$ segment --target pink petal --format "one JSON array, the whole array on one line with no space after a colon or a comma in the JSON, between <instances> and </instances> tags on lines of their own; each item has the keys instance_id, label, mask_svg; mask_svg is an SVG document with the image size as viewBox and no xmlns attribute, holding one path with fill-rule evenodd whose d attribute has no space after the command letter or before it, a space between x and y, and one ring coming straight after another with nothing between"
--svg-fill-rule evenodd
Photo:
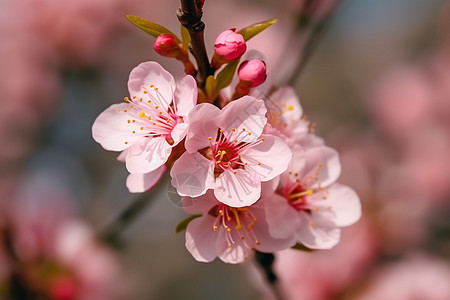
<instances>
[{"instance_id":1,"label":"pink petal","mask_svg":"<svg viewBox=\"0 0 450 300\"><path fill-rule=\"evenodd\" d=\"M234 207L240 207L249 206L256 202L260 198L261 183L258 177L242 169L237 169L232 171L228 170L224 171L216 180L214 191L217 200L227 205Z\"/></svg>"},{"instance_id":2,"label":"pink petal","mask_svg":"<svg viewBox=\"0 0 450 300\"><path fill-rule=\"evenodd\" d=\"M241 243L239 238L238 236L239 242L234 244L229 247L227 245L223 252L219 255L219 257L223 262L231 264L236 264L244 262L249 256L250 255L252 251Z\"/></svg>"},{"instance_id":3,"label":"pink petal","mask_svg":"<svg viewBox=\"0 0 450 300\"><path fill-rule=\"evenodd\" d=\"M266 213L266 220L268 224L268 229L271 235L276 238L284 238L293 237L295 233L302 225L300 217L298 213L294 208L290 206L288 202L285 198L274 193L266 198L262 198L259 203L265 206Z\"/></svg>"},{"instance_id":4,"label":"pink petal","mask_svg":"<svg viewBox=\"0 0 450 300\"><path fill-rule=\"evenodd\" d=\"M264 101L250 96L244 96L242 98L232 101L223 108L220 123L220 128L224 130L224 132L228 134L232 132L232 128L236 130L236 134L232 135L232 140L245 129L246 133L250 131L251 135L243 135L242 141L247 142L255 141L261 134L267 121L265 115L267 111L264 105Z\"/></svg>"},{"instance_id":5,"label":"pink petal","mask_svg":"<svg viewBox=\"0 0 450 300\"><path fill-rule=\"evenodd\" d=\"M269 135L263 135L264 141L256 145L245 150L241 153L242 157L241 158L244 163L248 163L249 167L261 177L261 181L267 181L272 179L286 170L292 157L292 153L288 145L283 141L280 138Z\"/></svg>"},{"instance_id":6,"label":"pink petal","mask_svg":"<svg viewBox=\"0 0 450 300\"><path fill-rule=\"evenodd\" d=\"M129 108L129 103L121 103L119 104L113 104L99 115L95 121L92 128L92 134L95 141L101 144L104 149L112 151L122 151L138 140L142 136L131 133L134 131L138 131L138 127L133 123L128 123L130 116L122 110Z\"/></svg>"},{"instance_id":7,"label":"pink petal","mask_svg":"<svg viewBox=\"0 0 450 300\"><path fill-rule=\"evenodd\" d=\"M134 173L136 174L129 174L126 181L126 185L131 193L141 193L151 189L158 183L161 177L168 168L164 165L151 172L142 174Z\"/></svg>"},{"instance_id":8,"label":"pink petal","mask_svg":"<svg viewBox=\"0 0 450 300\"><path fill-rule=\"evenodd\" d=\"M266 181L261 183L261 198L265 197L266 196L272 195L278 187L280 180L280 176L278 176L273 179L268 181Z\"/></svg>"},{"instance_id":9,"label":"pink petal","mask_svg":"<svg viewBox=\"0 0 450 300\"><path fill-rule=\"evenodd\" d=\"M186 240L185 245L187 249L196 260L202 262L209 262L215 259L220 252L221 254L227 246L225 242L226 240L224 230L214 231L213 226L215 219L213 216L207 214L190 222L186 230Z\"/></svg>"},{"instance_id":10,"label":"pink petal","mask_svg":"<svg viewBox=\"0 0 450 300\"><path fill-rule=\"evenodd\" d=\"M162 67L162 66L155 62L150 61L142 63L133 69L130 74L128 83L128 87L131 97L134 97L146 99L157 99L155 103L160 106L166 111L172 101L176 85L173 76ZM142 87L145 86L148 93L144 95ZM150 87L152 85L158 89L156 92L155 89Z\"/></svg>"},{"instance_id":11,"label":"pink petal","mask_svg":"<svg viewBox=\"0 0 450 300\"><path fill-rule=\"evenodd\" d=\"M278 121L287 124L292 124L300 120L303 114L303 110L301 106L298 98L295 91L292 87L288 86L284 86L278 89L265 100L266 106L270 114L274 114L278 117Z\"/></svg>"},{"instance_id":12,"label":"pink petal","mask_svg":"<svg viewBox=\"0 0 450 300\"><path fill-rule=\"evenodd\" d=\"M218 118L221 113L220 109L213 105L208 103L204 103L198 105L192 110L188 117L189 127L189 131L185 143L185 149L190 153L198 152L196 151L210 146L211 141L215 141L217 136L218 128ZM209 139L210 136L211 140Z\"/></svg>"},{"instance_id":13,"label":"pink petal","mask_svg":"<svg viewBox=\"0 0 450 300\"><path fill-rule=\"evenodd\" d=\"M127 170L131 173L147 173L155 170L160 167L167 162L167 160L170 155L172 148L167 142L164 137L159 137L155 138L143 138L138 142L132 145L128 151L126 158L126 164Z\"/></svg>"},{"instance_id":14,"label":"pink petal","mask_svg":"<svg viewBox=\"0 0 450 300\"><path fill-rule=\"evenodd\" d=\"M192 214L207 214L211 208L212 208L219 203L215 197L213 191L214 190L208 190L205 194L198 197L184 197L182 198L183 208L187 213Z\"/></svg>"},{"instance_id":15,"label":"pink petal","mask_svg":"<svg viewBox=\"0 0 450 300\"><path fill-rule=\"evenodd\" d=\"M311 196L311 203L319 210L313 210L312 215L321 215L321 219L327 219L337 226L349 226L359 220L361 216L361 204L358 196L354 190L344 185L338 184L337 183L332 185L327 189L328 193L320 192ZM325 195L326 200L322 200Z\"/></svg>"},{"instance_id":16,"label":"pink petal","mask_svg":"<svg viewBox=\"0 0 450 300\"><path fill-rule=\"evenodd\" d=\"M301 174L303 174L302 178L303 182L307 182L307 177L317 177L318 181L317 182L321 184L322 187L326 187L333 183L337 180L340 175L341 169L338 152L334 149L329 147L323 146L308 149L305 153L306 163L304 168ZM310 186L315 189L318 184L314 184ZM318 171L318 174L316 175L315 171ZM321 167L317 166L321 165Z\"/></svg>"},{"instance_id":17,"label":"pink petal","mask_svg":"<svg viewBox=\"0 0 450 300\"><path fill-rule=\"evenodd\" d=\"M309 217L306 213L302 213L302 219L303 223L296 235L299 241L304 245L312 249L330 249L338 243L340 239L340 229L332 225L326 226L324 224L316 223L310 223L318 221Z\"/></svg>"},{"instance_id":18,"label":"pink petal","mask_svg":"<svg viewBox=\"0 0 450 300\"><path fill-rule=\"evenodd\" d=\"M273 212L260 204L261 200L251 207L251 211L257 220L252 230L260 243L260 244L256 246L256 249L263 252L274 252L282 250L289 248L294 245L295 245L296 241L293 234L288 235L285 237L275 237L270 230L271 226L267 220L269 215ZM290 225L295 227L295 222ZM298 221L298 215L297 218Z\"/></svg>"},{"instance_id":19,"label":"pink petal","mask_svg":"<svg viewBox=\"0 0 450 300\"><path fill-rule=\"evenodd\" d=\"M181 116L186 117L192 109L197 103L197 98L198 94L197 89L197 85L195 79L191 76L187 74L181 81L177 82L177 86L175 91L174 102L176 110L177 115Z\"/></svg>"},{"instance_id":20,"label":"pink petal","mask_svg":"<svg viewBox=\"0 0 450 300\"><path fill-rule=\"evenodd\" d=\"M170 172L172 178L171 183L177 190L178 194L182 196L196 197L201 195L214 186L214 166L211 161L207 159L198 152L192 153L185 152L174 164Z\"/></svg>"},{"instance_id":21,"label":"pink petal","mask_svg":"<svg viewBox=\"0 0 450 300\"><path fill-rule=\"evenodd\" d=\"M189 125L186 123L179 123L172 129L171 136L174 141L174 143L172 146L172 147L176 145L186 136Z\"/></svg>"}]
</instances>

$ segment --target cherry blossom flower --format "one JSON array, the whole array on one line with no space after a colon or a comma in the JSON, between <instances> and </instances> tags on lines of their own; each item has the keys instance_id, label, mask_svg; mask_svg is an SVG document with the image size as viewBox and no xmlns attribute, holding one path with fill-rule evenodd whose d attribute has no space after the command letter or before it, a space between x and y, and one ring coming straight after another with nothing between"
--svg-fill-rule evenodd
<instances>
[{"instance_id":1,"label":"cherry blossom flower","mask_svg":"<svg viewBox=\"0 0 450 300\"><path fill-rule=\"evenodd\" d=\"M144 62L131 71L128 86L131 98L125 97L126 103L114 104L99 115L93 125L92 131L94 139L107 150L120 151L127 150L124 154L126 166L130 173L145 174L156 170L166 163L174 147L185 137L188 126L186 118L189 112L196 104L197 94L197 87L194 78L189 75L185 77L176 85L173 77L156 62Z\"/></svg>"},{"instance_id":2,"label":"cherry blossom flower","mask_svg":"<svg viewBox=\"0 0 450 300\"><path fill-rule=\"evenodd\" d=\"M295 91L291 86L283 86L268 96L264 97L266 106L268 111L267 113L268 123L264 129L265 133L281 136L287 141L290 146L298 145L305 146L322 145L324 144L323 140L312 133L311 130L315 124L311 124L303 114L303 110ZM258 93L256 90L254 93Z\"/></svg>"},{"instance_id":3,"label":"cherry blossom flower","mask_svg":"<svg viewBox=\"0 0 450 300\"><path fill-rule=\"evenodd\" d=\"M235 207L241 207L248 206L254 203L260 198L261 182L270 180L283 172L287 167L292 155L288 146L278 137L262 134L263 128L266 122L264 101L249 96L245 96L230 103L221 110L213 105L205 103L196 106L189 115L190 127L186 140L185 145L187 151L175 162L171 171L172 184L181 196L197 197L203 194L209 189L214 189L214 194L220 202Z\"/></svg>"},{"instance_id":4,"label":"cherry blossom flower","mask_svg":"<svg viewBox=\"0 0 450 300\"><path fill-rule=\"evenodd\" d=\"M196 260L202 262L209 262L218 257L223 261L227 263L240 263L246 260L255 249L262 252L272 252L285 249L293 245L291 239L276 239L270 236L263 206L258 203L248 207L232 207L218 201L211 190L205 194L197 198L184 197L183 202L185 211L194 214L202 214L202 216L190 222L186 231L186 247Z\"/></svg>"},{"instance_id":5,"label":"cherry blossom flower","mask_svg":"<svg viewBox=\"0 0 450 300\"><path fill-rule=\"evenodd\" d=\"M361 206L357 194L350 188L340 184L334 183L338 177L341 169L337 153L334 149L324 146L306 149L297 148L293 149L293 158L286 172L280 176L280 183L278 188L276 180L268 184L273 186L274 193L263 193L262 199L267 211L273 212L267 215L270 233L277 238L285 238L290 237L310 248L317 249L328 249L337 244L340 238L340 227L351 225L361 217ZM265 191L270 190L266 187Z\"/></svg>"}]
</instances>

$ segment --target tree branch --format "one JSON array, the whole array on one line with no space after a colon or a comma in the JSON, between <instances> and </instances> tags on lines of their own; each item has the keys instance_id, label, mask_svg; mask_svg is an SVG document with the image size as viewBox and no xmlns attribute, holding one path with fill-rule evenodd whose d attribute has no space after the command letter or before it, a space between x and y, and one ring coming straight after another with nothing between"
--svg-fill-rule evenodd
<instances>
[{"instance_id":1,"label":"tree branch","mask_svg":"<svg viewBox=\"0 0 450 300\"><path fill-rule=\"evenodd\" d=\"M213 75L214 71L210 64L207 53L204 41L204 31L205 25L201 20L203 13L202 11L203 1L189 0L181 0L181 6L177 12L177 16L180 22L189 32L191 39L191 45L190 50L196 60L198 69L197 79L197 83L200 89L204 90L206 79L209 75Z\"/></svg>"}]
</instances>

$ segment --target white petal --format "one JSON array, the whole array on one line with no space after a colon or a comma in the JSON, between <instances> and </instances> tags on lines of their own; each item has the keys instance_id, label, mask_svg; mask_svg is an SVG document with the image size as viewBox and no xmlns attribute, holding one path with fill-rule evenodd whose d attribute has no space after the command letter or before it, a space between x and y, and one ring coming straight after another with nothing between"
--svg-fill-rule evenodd
<instances>
[{"instance_id":1,"label":"white petal","mask_svg":"<svg viewBox=\"0 0 450 300\"><path fill-rule=\"evenodd\" d=\"M210 146L211 141L215 142L217 135L218 129L219 117L221 113L220 109L213 105L208 103L204 103L198 105L192 110L188 117L189 129L186 140L185 144L186 150L190 153L196 152L200 149Z\"/></svg>"},{"instance_id":2,"label":"white petal","mask_svg":"<svg viewBox=\"0 0 450 300\"><path fill-rule=\"evenodd\" d=\"M195 79L191 76L187 74L181 81L177 82L177 86L175 92L174 101L177 115L181 116L186 117L192 109L197 103L198 92L197 91L197 85Z\"/></svg>"},{"instance_id":3,"label":"white petal","mask_svg":"<svg viewBox=\"0 0 450 300\"><path fill-rule=\"evenodd\" d=\"M204 157L199 152L191 153L185 152L174 164L170 172L172 178L171 183L177 190L178 194L182 196L196 197L202 195L210 188L214 186L214 166L212 162Z\"/></svg>"},{"instance_id":4,"label":"white petal","mask_svg":"<svg viewBox=\"0 0 450 300\"><path fill-rule=\"evenodd\" d=\"M231 140L238 139L245 142L251 142L256 140L261 134L267 121L265 115L267 111L264 105L264 101L250 96L246 96L233 101L228 104L222 109L222 113L220 121L220 128L223 129L226 134L230 134L234 128L237 132L231 136ZM245 129L246 134L240 134Z\"/></svg>"},{"instance_id":5,"label":"white petal","mask_svg":"<svg viewBox=\"0 0 450 300\"><path fill-rule=\"evenodd\" d=\"M92 134L95 141L101 144L104 149L112 151L122 151L141 138L140 135L133 134L133 131L138 131L138 126L132 122L127 122L132 118L124 110L128 108L129 110L129 103L121 103L112 105L100 114L95 121L92 128Z\"/></svg>"},{"instance_id":6,"label":"white petal","mask_svg":"<svg viewBox=\"0 0 450 300\"><path fill-rule=\"evenodd\" d=\"M174 141L174 144L171 146L175 146L176 145L186 136L188 128L188 124L186 123L179 123L172 129L171 136Z\"/></svg>"},{"instance_id":7,"label":"white petal","mask_svg":"<svg viewBox=\"0 0 450 300\"><path fill-rule=\"evenodd\" d=\"M249 206L256 202L260 197L261 183L258 177L253 174L242 169L238 169L234 170L226 170L216 179L216 183L214 189L214 193L218 201L233 207L240 207Z\"/></svg>"},{"instance_id":8,"label":"white petal","mask_svg":"<svg viewBox=\"0 0 450 300\"><path fill-rule=\"evenodd\" d=\"M278 138L270 135L262 135L264 141L256 145L245 150L241 153L242 157L241 158L244 163L248 163L249 167L261 177L261 181L268 181L279 175L286 170L292 157L292 153L289 147L285 142Z\"/></svg>"},{"instance_id":9,"label":"white petal","mask_svg":"<svg viewBox=\"0 0 450 300\"><path fill-rule=\"evenodd\" d=\"M302 218L303 223L296 235L301 243L309 248L314 249L330 249L338 243L340 239L340 229L336 227L331 224L327 226L321 222L319 223L314 219L305 213L302 213L303 217Z\"/></svg>"},{"instance_id":10,"label":"white petal","mask_svg":"<svg viewBox=\"0 0 450 300\"><path fill-rule=\"evenodd\" d=\"M132 145L128 151L126 158L126 164L127 170L131 173L147 173L155 170L167 162L167 160L170 155L172 148L167 142L164 137L158 137L156 138L143 138L138 142Z\"/></svg>"},{"instance_id":11,"label":"white petal","mask_svg":"<svg viewBox=\"0 0 450 300\"><path fill-rule=\"evenodd\" d=\"M176 85L173 76L162 67L162 66L155 62L150 61L142 63L133 69L130 74L128 83L128 87L131 97L142 98L146 100L150 100L154 103L162 108L166 112L172 100ZM146 88L147 94L144 93L142 87ZM154 90L156 86L157 90ZM155 87L150 87L152 85Z\"/></svg>"},{"instance_id":12,"label":"white petal","mask_svg":"<svg viewBox=\"0 0 450 300\"><path fill-rule=\"evenodd\" d=\"M361 218L361 204L358 196L354 190L349 187L339 184L334 184L325 190L311 196L311 203L317 210L313 210L312 214L321 216L321 219L327 219L337 226L348 226L353 224ZM323 197L327 198L324 201Z\"/></svg>"},{"instance_id":13,"label":"white petal","mask_svg":"<svg viewBox=\"0 0 450 300\"><path fill-rule=\"evenodd\" d=\"M126 181L126 185L131 193L141 193L146 191L154 187L158 182L164 173L168 168L164 165L151 172L142 174L137 173L133 174L129 174Z\"/></svg>"}]
</instances>

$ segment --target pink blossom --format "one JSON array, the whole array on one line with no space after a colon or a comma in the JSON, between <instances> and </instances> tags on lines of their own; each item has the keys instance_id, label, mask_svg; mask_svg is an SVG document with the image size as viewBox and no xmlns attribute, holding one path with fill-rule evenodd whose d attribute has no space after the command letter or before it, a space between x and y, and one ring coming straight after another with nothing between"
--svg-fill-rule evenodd
<instances>
[{"instance_id":1,"label":"pink blossom","mask_svg":"<svg viewBox=\"0 0 450 300\"><path fill-rule=\"evenodd\" d=\"M405 300L416 299L439 300L450 299L450 269L447 261L421 255L415 255L396 263L383 268L377 272L366 290L355 298L357 300L369 300L388 299Z\"/></svg>"},{"instance_id":2,"label":"pink blossom","mask_svg":"<svg viewBox=\"0 0 450 300\"><path fill-rule=\"evenodd\" d=\"M268 111L267 113L268 123L264 129L264 132L269 134L280 135L285 139L290 146L318 146L324 144L323 140L315 135L311 132L312 126L305 116L304 117L302 107L294 89L288 85L281 87L271 94L265 97L265 103ZM258 93L256 90L254 93Z\"/></svg>"},{"instance_id":3,"label":"pink blossom","mask_svg":"<svg viewBox=\"0 0 450 300\"><path fill-rule=\"evenodd\" d=\"M244 39L242 35L234 31L237 29L231 29L222 32L218 36L215 41L215 53L219 56L221 60L228 61L234 60L239 57L245 52L247 47Z\"/></svg>"},{"instance_id":4,"label":"pink blossom","mask_svg":"<svg viewBox=\"0 0 450 300\"><path fill-rule=\"evenodd\" d=\"M243 62L240 66L238 70L238 76L241 81L248 82L250 83L250 87L256 87L260 85L265 81L267 76L266 71L266 66L264 62L260 60L250 60Z\"/></svg>"},{"instance_id":5,"label":"pink blossom","mask_svg":"<svg viewBox=\"0 0 450 300\"><path fill-rule=\"evenodd\" d=\"M202 216L190 222L186 231L186 247L195 259L202 262L209 262L218 257L223 261L227 263L240 263L246 260L255 249L262 252L272 252L285 249L293 245L289 239L275 239L270 236L263 206L258 203L248 207L232 207L218 201L211 190L207 193L197 198L184 197L183 202L186 211L193 214L202 214Z\"/></svg>"},{"instance_id":6,"label":"pink blossom","mask_svg":"<svg viewBox=\"0 0 450 300\"><path fill-rule=\"evenodd\" d=\"M126 166L129 172L141 174L152 172L166 163L174 147L185 137L188 125L185 118L196 103L197 95L196 83L193 77L189 75L185 77L176 85L172 75L165 70L156 62L146 62L133 69L130 75L128 86L131 98L125 97L126 103L114 104L99 115L93 125L92 131L94 139L107 150L120 151L126 150L125 157Z\"/></svg>"},{"instance_id":7,"label":"pink blossom","mask_svg":"<svg viewBox=\"0 0 450 300\"><path fill-rule=\"evenodd\" d=\"M359 199L355 192L349 187L335 183L340 173L340 165L337 152L329 147L322 146L307 149L295 148L293 152L293 158L286 172L280 176L280 186L272 193L264 193L262 197L266 210L273 212L267 215L270 233L277 238L285 238L290 237L310 248L317 249L328 249L337 244L340 238L340 227L351 225L361 217L361 207Z\"/></svg>"},{"instance_id":8,"label":"pink blossom","mask_svg":"<svg viewBox=\"0 0 450 300\"><path fill-rule=\"evenodd\" d=\"M291 158L291 152L288 146L278 137L261 134L266 123L264 102L253 97L245 96L226 105L222 110L208 103L204 103L196 106L189 115L190 127L186 140L185 145L187 151L175 162L171 171L172 184L181 196L197 197L203 194L209 189L214 189L214 194L220 202L235 207L241 207L248 206L256 202L260 197L261 181L271 180L285 170Z\"/></svg>"},{"instance_id":9,"label":"pink blossom","mask_svg":"<svg viewBox=\"0 0 450 300\"><path fill-rule=\"evenodd\" d=\"M175 39L172 35L168 34L160 34L156 39L154 44L154 48L157 53L163 56L168 57L179 57L182 53L180 48Z\"/></svg>"}]
</instances>

